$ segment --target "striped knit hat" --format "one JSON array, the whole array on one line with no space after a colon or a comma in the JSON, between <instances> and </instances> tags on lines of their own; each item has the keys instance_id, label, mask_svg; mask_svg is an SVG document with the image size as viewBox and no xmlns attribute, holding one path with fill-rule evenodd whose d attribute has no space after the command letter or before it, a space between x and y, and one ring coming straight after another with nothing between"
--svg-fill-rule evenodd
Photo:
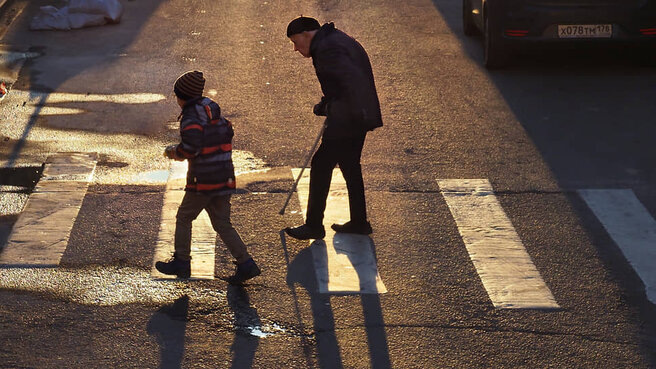
<instances>
[{"instance_id":1,"label":"striped knit hat","mask_svg":"<svg viewBox=\"0 0 656 369\"><path fill-rule=\"evenodd\" d=\"M203 77L203 73L198 71L190 71L183 74L175 81L174 88L174 92L178 98L186 101L196 97L200 97L202 96L205 83L205 79Z\"/></svg>"}]
</instances>

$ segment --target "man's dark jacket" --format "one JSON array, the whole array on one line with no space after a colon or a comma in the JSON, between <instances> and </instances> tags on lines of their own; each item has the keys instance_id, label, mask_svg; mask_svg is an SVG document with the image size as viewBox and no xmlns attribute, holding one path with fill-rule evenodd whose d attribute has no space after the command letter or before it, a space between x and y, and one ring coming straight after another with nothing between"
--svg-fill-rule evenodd
<instances>
[{"instance_id":1,"label":"man's dark jacket","mask_svg":"<svg viewBox=\"0 0 656 369\"><path fill-rule=\"evenodd\" d=\"M327 118L324 138L352 138L364 136L366 132L382 125L382 118L372 70L369 58L363 47L354 39L343 32L336 29L333 23L327 23L320 28L311 41L310 50L314 67L324 95L320 104L325 107Z\"/></svg>"}]
</instances>

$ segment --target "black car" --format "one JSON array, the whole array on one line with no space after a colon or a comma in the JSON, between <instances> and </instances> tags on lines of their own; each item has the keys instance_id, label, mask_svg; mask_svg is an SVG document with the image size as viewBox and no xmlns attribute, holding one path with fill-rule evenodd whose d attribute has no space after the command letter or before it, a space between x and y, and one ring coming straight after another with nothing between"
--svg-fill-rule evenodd
<instances>
[{"instance_id":1,"label":"black car","mask_svg":"<svg viewBox=\"0 0 656 369\"><path fill-rule=\"evenodd\" d=\"M647 53L651 55L656 44L656 0L463 0L463 26L465 35L470 36L482 32L484 41L484 63L487 68L503 67L509 60L514 49L528 42L626 42L635 43L647 48Z\"/></svg>"}]
</instances>

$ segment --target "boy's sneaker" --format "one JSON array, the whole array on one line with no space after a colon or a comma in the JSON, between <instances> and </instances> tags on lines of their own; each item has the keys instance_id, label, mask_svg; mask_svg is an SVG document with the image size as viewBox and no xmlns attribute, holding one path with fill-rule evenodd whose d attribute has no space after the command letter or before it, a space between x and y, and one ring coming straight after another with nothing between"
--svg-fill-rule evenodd
<instances>
[{"instance_id":1,"label":"boy's sneaker","mask_svg":"<svg viewBox=\"0 0 656 369\"><path fill-rule=\"evenodd\" d=\"M306 224L299 226L291 228L292 227L285 228L285 232L291 236L295 238L300 240L317 239L323 239L325 236L325 231L323 226L319 227L312 227Z\"/></svg>"},{"instance_id":2,"label":"boy's sneaker","mask_svg":"<svg viewBox=\"0 0 656 369\"><path fill-rule=\"evenodd\" d=\"M355 234L368 235L373 232L372 228L369 222L359 223L354 223L350 221L344 224L334 224L330 227L336 232L341 233L351 233Z\"/></svg>"},{"instance_id":3,"label":"boy's sneaker","mask_svg":"<svg viewBox=\"0 0 656 369\"><path fill-rule=\"evenodd\" d=\"M247 280L255 277L260 275L261 271L257 265L252 258L244 262L236 265L235 274L225 279L227 282L233 285L241 285Z\"/></svg>"},{"instance_id":4,"label":"boy's sneaker","mask_svg":"<svg viewBox=\"0 0 656 369\"><path fill-rule=\"evenodd\" d=\"M167 262L158 261L155 265L156 269L161 273L168 275L175 275L179 278L190 278L190 261L185 261L178 259L175 253L172 258Z\"/></svg>"}]
</instances>

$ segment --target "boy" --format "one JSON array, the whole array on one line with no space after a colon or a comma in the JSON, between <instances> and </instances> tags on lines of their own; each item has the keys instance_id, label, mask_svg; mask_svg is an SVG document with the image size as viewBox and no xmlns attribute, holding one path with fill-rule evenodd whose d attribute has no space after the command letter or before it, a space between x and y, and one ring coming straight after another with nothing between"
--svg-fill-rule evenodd
<instances>
[{"instance_id":1,"label":"boy","mask_svg":"<svg viewBox=\"0 0 656 369\"><path fill-rule=\"evenodd\" d=\"M230 198L236 187L234 169L231 156L231 144L234 132L230 122L222 116L219 105L210 99L202 96L205 82L202 72L192 71L183 74L175 81L174 90L178 103L182 110L180 116L180 125L181 143L166 148L164 156L176 160L188 160L187 182L184 197L176 215L175 244L175 253L169 262L156 262L156 269L164 274L175 275L180 278L190 278L190 253L192 222L204 208L207 211L214 229L219 235L236 261L236 269L235 274L225 279L231 284L240 285L245 281L259 275L261 271L247 251L246 247L239 235L230 222Z\"/></svg>"}]
</instances>

